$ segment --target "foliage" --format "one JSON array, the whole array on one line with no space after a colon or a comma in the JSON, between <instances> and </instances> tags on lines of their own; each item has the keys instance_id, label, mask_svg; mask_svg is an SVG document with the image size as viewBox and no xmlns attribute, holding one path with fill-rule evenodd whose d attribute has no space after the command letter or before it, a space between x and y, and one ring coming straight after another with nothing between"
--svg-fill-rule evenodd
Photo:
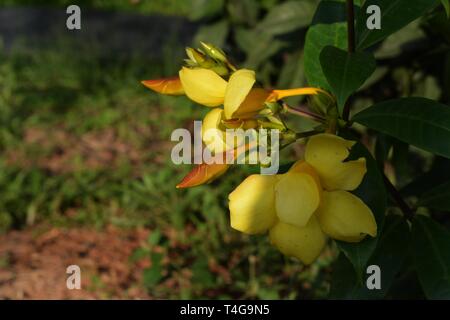
<instances>
[{"instance_id":1,"label":"foliage","mask_svg":"<svg viewBox=\"0 0 450 320\"><path fill-rule=\"evenodd\" d=\"M365 156L370 171L356 193L373 209L379 226L377 237L357 244L337 243L309 268L281 258L263 239L251 239L230 230L226 213L226 196L253 168L237 169L220 182L190 190L176 191L173 187L186 170L168 164L168 150L164 143L169 137L171 128L183 125L203 112L184 98L156 98L137 85L137 80L176 71L177 67L139 57L134 59L105 61L88 51L74 57L59 50L34 54L15 53L0 58L0 173L0 229L20 228L46 220L65 226L75 224L101 226L111 223L126 227L144 225L156 230L134 257L150 256L154 264L145 271L143 282L156 297L281 298L323 298L329 293L331 298L346 299L417 298L450 299L449 258L450 123L449 102L450 76L450 24L447 19L448 1L411 0L379 1L355 1L356 23L356 52L348 52L348 42L345 5L343 1L280 0L194 0L172 2L165 8L166 1L137 2L139 12L183 15L200 25L193 42L203 40L223 47L247 67L256 69L260 83L286 88L313 85L330 91L338 100L339 133L344 137L361 138L351 157ZM114 137L111 144L130 145L139 155L133 160L129 149L121 153L101 165L89 157L90 150L104 152L105 147L90 144L90 133ZM373 3L381 6L383 28L380 32L365 28L366 8ZM382 290L366 290L367 265L381 266ZM191 269L190 284L177 291L164 285L170 277L182 275L186 268ZM96 8L129 9L121 2L85 1ZM83 140L88 151L76 150L67 163L63 156ZM228 268L226 275L218 276L217 266ZM61 140L41 139L56 134L62 134ZM46 5L52 4L65 5L65 1L45 1ZM349 123L345 117L344 109L352 110ZM388 181L401 191L396 195ZM404 204L414 213L404 213ZM170 236L174 227L178 234L175 238ZM301 127L306 124L292 122L293 126ZM403 204L397 203L400 194ZM300 99L289 99L298 104Z\"/></svg>"}]
</instances>

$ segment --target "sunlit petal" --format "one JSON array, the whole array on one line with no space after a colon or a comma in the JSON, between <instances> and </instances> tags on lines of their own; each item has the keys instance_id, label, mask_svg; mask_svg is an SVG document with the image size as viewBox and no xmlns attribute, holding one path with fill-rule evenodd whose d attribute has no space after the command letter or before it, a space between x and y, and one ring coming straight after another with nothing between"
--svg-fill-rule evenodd
<instances>
[{"instance_id":1,"label":"sunlit petal","mask_svg":"<svg viewBox=\"0 0 450 320\"><path fill-rule=\"evenodd\" d=\"M232 118L233 115L238 109L249 93L253 86L255 82L255 72L251 70L244 69L240 69L232 74L227 85L226 90L224 102L225 117L228 119Z\"/></svg>"},{"instance_id":2,"label":"sunlit petal","mask_svg":"<svg viewBox=\"0 0 450 320\"><path fill-rule=\"evenodd\" d=\"M317 172L320 178L323 187L328 190L353 190L357 188L361 182L367 170L365 158L344 162L349 155L349 149L354 145L355 141L349 141L335 135L327 134L320 134L311 137L306 146L305 155L305 159Z\"/></svg>"},{"instance_id":3,"label":"sunlit petal","mask_svg":"<svg viewBox=\"0 0 450 320\"><path fill-rule=\"evenodd\" d=\"M179 74L182 85L187 96L192 100L198 103L206 106L213 107L223 104L227 85L227 82L217 74L211 70L200 68L192 69L184 67L180 70Z\"/></svg>"},{"instance_id":4,"label":"sunlit petal","mask_svg":"<svg viewBox=\"0 0 450 320\"><path fill-rule=\"evenodd\" d=\"M276 220L274 187L277 180L276 175L255 175L248 176L229 196L229 203L231 226L237 230L249 234L254 234L263 233L273 226Z\"/></svg>"}]
</instances>

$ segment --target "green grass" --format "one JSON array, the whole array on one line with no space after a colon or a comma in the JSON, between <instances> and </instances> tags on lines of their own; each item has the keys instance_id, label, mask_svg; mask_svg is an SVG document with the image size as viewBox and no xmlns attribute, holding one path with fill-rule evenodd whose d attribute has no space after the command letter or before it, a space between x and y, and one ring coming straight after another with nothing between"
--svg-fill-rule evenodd
<instances>
[{"instance_id":1,"label":"green grass","mask_svg":"<svg viewBox=\"0 0 450 320\"><path fill-rule=\"evenodd\" d=\"M152 296L162 298L306 298L325 296L329 277L328 266L334 253L330 251L311 268L306 269L297 263L283 258L281 254L268 244L267 237L248 237L230 229L226 197L254 168L240 167L232 169L226 176L210 185L184 190L175 190L175 185L190 170L189 166L174 166L170 159L170 135L173 129L188 126L193 119L201 119L208 109L194 105L185 98L161 97L144 88L139 80L174 74L180 66L172 61L181 61L181 57L170 55L161 61L150 60L143 56L106 58L87 48L76 47L77 55L73 55L74 49L70 43L56 43L55 47L31 53L19 49L8 55L0 54L0 232L48 224L64 227L95 227L100 230L109 223L124 228L145 227L153 230L148 242L131 257L131 261L150 256L154 262L153 266L145 271L142 285L147 287ZM172 48L169 52L183 53L182 48Z\"/></svg>"},{"instance_id":2,"label":"green grass","mask_svg":"<svg viewBox=\"0 0 450 320\"><path fill-rule=\"evenodd\" d=\"M14 6L18 5L23 6L39 6L66 7L72 4L76 4L82 8L92 8L106 10L125 11L136 12L144 14L182 15L188 15L191 0L182 1L176 0L81 0L77 1L65 0L23 0L19 1L15 0L4 0L1 5L8 6Z\"/></svg>"}]
</instances>

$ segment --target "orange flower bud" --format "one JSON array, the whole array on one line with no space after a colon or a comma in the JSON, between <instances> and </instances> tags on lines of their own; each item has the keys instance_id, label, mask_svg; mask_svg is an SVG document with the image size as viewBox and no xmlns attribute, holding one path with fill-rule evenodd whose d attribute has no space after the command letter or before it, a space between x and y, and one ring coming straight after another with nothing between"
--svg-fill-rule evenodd
<instances>
[{"instance_id":1,"label":"orange flower bud","mask_svg":"<svg viewBox=\"0 0 450 320\"><path fill-rule=\"evenodd\" d=\"M229 165L225 163L223 164L215 164L217 163L209 164L203 163L194 167L183 179L175 188L185 188L192 187L208 183L220 176L227 171Z\"/></svg>"},{"instance_id":2,"label":"orange flower bud","mask_svg":"<svg viewBox=\"0 0 450 320\"><path fill-rule=\"evenodd\" d=\"M158 93L169 95L185 95L184 90L180 80L178 76L166 78L151 80L145 80L140 82L148 88Z\"/></svg>"}]
</instances>

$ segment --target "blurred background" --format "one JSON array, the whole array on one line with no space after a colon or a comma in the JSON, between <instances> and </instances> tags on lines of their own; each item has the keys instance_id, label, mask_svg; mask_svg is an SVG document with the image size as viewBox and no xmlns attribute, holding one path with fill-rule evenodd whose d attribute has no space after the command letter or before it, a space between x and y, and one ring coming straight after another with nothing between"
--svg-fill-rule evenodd
<instances>
[{"instance_id":1,"label":"blurred background","mask_svg":"<svg viewBox=\"0 0 450 320\"><path fill-rule=\"evenodd\" d=\"M255 167L238 166L213 184L179 191L174 187L189 170L190 166L174 166L170 159L172 130L181 127L192 129L194 119L201 119L208 110L182 97L166 97L157 95L142 86L140 80L175 75L183 62L185 46L198 47L199 39L222 47L237 64L256 70L259 81L267 87L290 88L306 85L303 70L303 45L306 31L319 0L93 0L77 1L55 0L0 0L0 298L5 299L181 299L196 298L309 299L325 298L328 294L332 262L336 255L335 247L327 248L316 263L308 267L286 258L270 246L266 236L246 236L230 229L226 197ZM450 25L443 9L439 8L372 48L379 62L375 73L352 99L355 111L381 100L404 96L422 96L448 103L450 82ZM440 176L450 175L448 162L390 140L395 147L384 170L411 196L418 190L408 182L425 171L440 166ZM66 267L73 263L81 267L82 290L66 289ZM77 3L81 8L81 30L66 29L66 6ZM303 146L297 145L284 151L283 161L299 158ZM368 146L375 151L371 134L360 130ZM306 129L311 123L300 121L291 125ZM289 101L293 105L305 102L297 98Z\"/></svg>"}]
</instances>

